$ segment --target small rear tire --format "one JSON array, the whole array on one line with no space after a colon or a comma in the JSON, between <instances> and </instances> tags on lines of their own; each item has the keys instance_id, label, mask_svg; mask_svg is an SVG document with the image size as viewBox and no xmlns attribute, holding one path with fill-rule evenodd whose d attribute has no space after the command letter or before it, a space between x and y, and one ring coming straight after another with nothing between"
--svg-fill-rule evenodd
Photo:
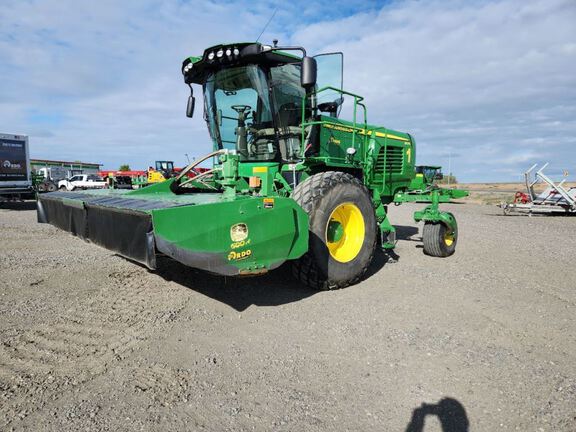
<instances>
[{"instance_id":1,"label":"small rear tire","mask_svg":"<svg viewBox=\"0 0 576 432\"><path fill-rule=\"evenodd\" d=\"M458 230L456 225L453 231L446 224L439 222L425 222L423 232L423 245L425 254L436 257L447 257L454 254L458 238Z\"/></svg>"},{"instance_id":2,"label":"small rear tire","mask_svg":"<svg viewBox=\"0 0 576 432\"><path fill-rule=\"evenodd\" d=\"M67 190L65 186L60 186L59 190L62 191L66 191Z\"/></svg>"}]
</instances>

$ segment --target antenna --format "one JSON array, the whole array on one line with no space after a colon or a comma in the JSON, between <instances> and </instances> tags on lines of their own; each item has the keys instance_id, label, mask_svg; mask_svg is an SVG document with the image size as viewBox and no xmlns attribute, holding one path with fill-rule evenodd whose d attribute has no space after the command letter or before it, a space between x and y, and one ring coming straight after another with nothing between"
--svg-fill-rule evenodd
<instances>
[{"instance_id":1,"label":"antenna","mask_svg":"<svg viewBox=\"0 0 576 432\"><path fill-rule=\"evenodd\" d=\"M278 9L278 7L276 7L272 15L269 19L261 32L256 40L256 42L258 42L260 38L276 14Z\"/></svg>"}]
</instances>

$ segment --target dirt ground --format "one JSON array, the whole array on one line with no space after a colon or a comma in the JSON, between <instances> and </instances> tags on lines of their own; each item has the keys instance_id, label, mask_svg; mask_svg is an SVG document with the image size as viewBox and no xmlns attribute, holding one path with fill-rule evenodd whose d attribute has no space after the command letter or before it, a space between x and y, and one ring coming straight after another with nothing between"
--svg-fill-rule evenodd
<instances>
[{"instance_id":1,"label":"dirt ground","mask_svg":"<svg viewBox=\"0 0 576 432\"><path fill-rule=\"evenodd\" d=\"M415 206L393 207L391 216L399 231L396 263L379 253L367 279L355 287L333 292L313 292L295 283L286 267L260 278L224 280L163 260L160 271L152 272L50 226L37 224L32 203L0 205L0 430L77 431L173 431L196 430L219 431L432 431L455 432L469 431L576 431L576 273L574 269L576 218L501 216L498 208L468 204L444 206L455 213L460 223L460 239L456 255L447 259L430 258L422 254L419 228L410 218Z\"/></svg>"}]
</instances>

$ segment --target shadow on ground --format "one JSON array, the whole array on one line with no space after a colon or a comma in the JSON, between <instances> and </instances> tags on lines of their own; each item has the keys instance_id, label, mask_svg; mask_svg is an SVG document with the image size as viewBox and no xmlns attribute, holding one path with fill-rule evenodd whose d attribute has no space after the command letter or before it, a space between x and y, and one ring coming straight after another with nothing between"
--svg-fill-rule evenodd
<instances>
[{"instance_id":1,"label":"shadow on ground","mask_svg":"<svg viewBox=\"0 0 576 432\"><path fill-rule=\"evenodd\" d=\"M292 276L290 263L286 263L279 268L262 276L248 277L228 277L213 275L184 265L167 257L158 256L157 261L158 267L155 273L168 281L172 281L190 289L228 305L238 311L243 311L252 305L259 306L275 306L295 302L319 293L320 292L304 286ZM396 261L399 257L391 252L385 254L378 249L365 277L369 278L380 270L391 259Z\"/></svg>"},{"instance_id":2,"label":"shadow on ground","mask_svg":"<svg viewBox=\"0 0 576 432\"><path fill-rule=\"evenodd\" d=\"M199 270L188 267L167 257L158 257L158 267L155 272L167 281L172 281L228 305L238 311L243 311L252 305L261 306L276 306L301 300L317 293L317 292L298 283L292 276L289 265L284 265L278 269L262 276L248 277L227 277L215 275Z\"/></svg>"},{"instance_id":3,"label":"shadow on ground","mask_svg":"<svg viewBox=\"0 0 576 432\"><path fill-rule=\"evenodd\" d=\"M441 399L437 404L430 404L424 403L419 407L413 410L412 417L404 432L423 432L424 430L426 417L431 416L436 416L441 424L442 432L469 432L469 421L464 406L458 400L449 397Z\"/></svg>"},{"instance_id":4,"label":"shadow on ground","mask_svg":"<svg viewBox=\"0 0 576 432\"><path fill-rule=\"evenodd\" d=\"M32 210L36 210L36 200L28 200L26 201L0 201L0 210L28 211Z\"/></svg>"},{"instance_id":5,"label":"shadow on ground","mask_svg":"<svg viewBox=\"0 0 576 432\"><path fill-rule=\"evenodd\" d=\"M416 241L421 241L421 237L414 237L419 231L418 227L414 226L395 225L396 231L396 236L397 240Z\"/></svg>"}]
</instances>

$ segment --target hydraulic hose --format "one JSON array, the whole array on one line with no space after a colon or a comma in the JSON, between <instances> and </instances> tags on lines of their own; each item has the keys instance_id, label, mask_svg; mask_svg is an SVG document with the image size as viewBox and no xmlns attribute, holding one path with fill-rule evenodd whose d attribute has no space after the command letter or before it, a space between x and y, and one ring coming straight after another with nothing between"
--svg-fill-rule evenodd
<instances>
[{"instance_id":1,"label":"hydraulic hose","mask_svg":"<svg viewBox=\"0 0 576 432\"><path fill-rule=\"evenodd\" d=\"M216 151L215 151L208 154L199 159L194 161L183 169L177 177L176 176L175 182L179 183L182 177L186 175L188 172L201 163L206 160L217 155L226 153L230 150L226 149L221 149Z\"/></svg>"},{"instance_id":2,"label":"hydraulic hose","mask_svg":"<svg viewBox=\"0 0 576 432\"><path fill-rule=\"evenodd\" d=\"M198 165L204 161L212 157L222 154L226 153L230 150L226 149L221 149L216 151L215 151L208 154L199 159L194 161L184 168L174 180L170 185L170 189L174 192L178 189L181 179L189 172Z\"/></svg>"}]
</instances>

